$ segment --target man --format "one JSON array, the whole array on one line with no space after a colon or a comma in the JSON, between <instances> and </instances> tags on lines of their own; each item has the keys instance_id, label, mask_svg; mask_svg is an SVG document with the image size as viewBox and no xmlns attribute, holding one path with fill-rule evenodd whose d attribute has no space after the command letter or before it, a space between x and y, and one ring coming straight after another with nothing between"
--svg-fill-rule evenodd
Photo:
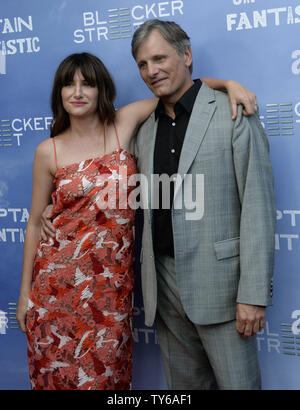
<instances>
[{"instance_id":1,"label":"man","mask_svg":"<svg viewBox=\"0 0 300 410\"><path fill-rule=\"evenodd\" d=\"M142 77L150 89L160 100L156 110L140 129L137 139L136 148L139 170L151 180L152 174L203 174L205 178L205 211L202 220L185 220L185 209L145 209L142 251L142 282L146 324L152 326L155 318L169 389L206 389L215 387L217 378L219 388L247 388L247 380L239 384L231 379L240 356L247 355L246 363L239 366L246 379L250 378L250 388L259 388L259 377L254 340L248 338L243 339L235 329L236 301L261 306L267 304L264 297L268 291L273 245L269 243L273 227L272 176L267 154L266 140L256 116L245 121L240 109L237 120L233 123L230 105L225 94L217 93L199 81L193 84L190 71L192 57L188 38L177 24L155 20L144 23L135 33L132 44L132 49ZM257 222L250 220L251 229L261 222L263 210L266 215L266 232L258 226L257 248L264 259L256 265L258 272L251 270L253 280L247 276L239 281L239 230L247 231L249 225L241 226L244 194L247 175L244 165L248 160L252 173L256 172L254 161L261 167L257 180L263 174L265 181L251 182L250 188L256 194L253 185L269 188L263 199L259 187ZM257 286L255 302L247 292L247 282L240 291L246 294L245 299L237 299L238 283L248 281L250 288ZM242 329L246 306L240 305L237 329L247 337L252 331L248 326ZM245 129L250 130L255 129L255 156L250 156L247 149L250 138ZM252 308L261 315L261 323L254 326L253 333L263 326L264 308ZM235 170L231 142L240 153ZM168 41L161 32L166 26L172 29ZM178 37L183 36L179 44L169 42ZM171 184L171 202L174 196L174 186ZM268 248L265 253L261 250L266 244ZM250 235L250 242L257 238ZM237 379L244 379L238 372ZM254 248L248 255L253 257ZM243 132L240 141L240 128ZM266 243L260 243L266 237Z\"/></svg>"},{"instance_id":2,"label":"man","mask_svg":"<svg viewBox=\"0 0 300 410\"><path fill-rule=\"evenodd\" d=\"M261 389L260 375L254 335L265 325L265 307L271 303L271 296L275 225L275 212L272 171L268 155L268 142L257 115L244 118L240 108L235 122L231 120L230 106L226 94L213 90L199 80L194 83L191 78L192 55L188 35L176 23L154 20L145 22L135 33L132 42L132 51L142 77L149 88L160 100L156 110L142 126L137 137L136 152L140 172L150 178L154 174L171 176L178 173L176 185L171 188L171 209L145 209L141 259L142 283L146 325L152 325L155 319L169 389ZM180 192L186 193L185 186L189 182L189 190L196 191L196 175L204 175L204 213L201 219L188 218L186 209L174 206ZM164 195L162 186L159 190L151 188L155 195ZM143 194L147 204L147 193ZM159 198L160 205L164 198Z\"/></svg>"}]
</instances>

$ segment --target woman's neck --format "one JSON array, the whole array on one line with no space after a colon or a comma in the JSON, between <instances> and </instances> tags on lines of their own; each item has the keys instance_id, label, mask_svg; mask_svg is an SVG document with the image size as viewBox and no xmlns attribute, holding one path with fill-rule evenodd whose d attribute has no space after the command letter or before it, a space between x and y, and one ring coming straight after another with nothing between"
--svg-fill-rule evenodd
<instances>
[{"instance_id":1,"label":"woman's neck","mask_svg":"<svg viewBox=\"0 0 300 410\"><path fill-rule=\"evenodd\" d=\"M92 136L90 137L102 135L104 130L104 126L97 115L92 117L78 118L70 117L70 126L68 130L71 135L74 136L81 137Z\"/></svg>"}]
</instances>

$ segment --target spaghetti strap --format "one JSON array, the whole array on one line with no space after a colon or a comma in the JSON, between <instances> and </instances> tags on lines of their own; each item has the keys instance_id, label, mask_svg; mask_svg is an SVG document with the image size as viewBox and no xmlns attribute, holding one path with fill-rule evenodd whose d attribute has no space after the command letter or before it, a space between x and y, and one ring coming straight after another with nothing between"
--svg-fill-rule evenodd
<instances>
[{"instance_id":1,"label":"spaghetti strap","mask_svg":"<svg viewBox=\"0 0 300 410\"><path fill-rule=\"evenodd\" d=\"M55 141L55 137L53 137L52 140L53 140L54 156L55 163L56 169L57 171L59 168L57 162L57 157L56 148Z\"/></svg>"},{"instance_id":2,"label":"spaghetti strap","mask_svg":"<svg viewBox=\"0 0 300 410\"><path fill-rule=\"evenodd\" d=\"M120 150L121 149L118 135L117 129L115 125L115 123L113 123L116 135L118 143L119 149Z\"/></svg>"}]
</instances>

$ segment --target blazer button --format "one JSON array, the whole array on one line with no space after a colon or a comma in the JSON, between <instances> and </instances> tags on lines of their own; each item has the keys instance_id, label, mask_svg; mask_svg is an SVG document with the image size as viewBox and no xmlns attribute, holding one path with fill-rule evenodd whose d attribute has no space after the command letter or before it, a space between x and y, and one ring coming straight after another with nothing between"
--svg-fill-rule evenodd
<instances>
[{"instance_id":1,"label":"blazer button","mask_svg":"<svg viewBox=\"0 0 300 410\"><path fill-rule=\"evenodd\" d=\"M272 298L273 294L273 278L271 278L270 283L270 295Z\"/></svg>"}]
</instances>

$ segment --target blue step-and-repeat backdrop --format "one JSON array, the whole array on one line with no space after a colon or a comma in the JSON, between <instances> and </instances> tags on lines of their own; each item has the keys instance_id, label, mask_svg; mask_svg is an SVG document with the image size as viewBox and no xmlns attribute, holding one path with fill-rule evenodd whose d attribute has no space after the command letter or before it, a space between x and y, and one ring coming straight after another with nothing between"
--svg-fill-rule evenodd
<instances>
[{"instance_id":1,"label":"blue step-and-repeat backdrop","mask_svg":"<svg viewBox=\"0 0 300 410\"><path fill-rule=\"evenodd\" d=\"M300 186L299 182L300 164L300 0L84 0L53 0L49 1L29 0L11 0L0 4L0 389L29 389L25 335L20 331L15 316L20 284L24 238L31 198L32 165L35 148L41 140L48 138L51 119L49 100L54 72L62 59L73 52L89 51L100 57L113 75L118 91L116 107L150 95L139 74L130 52L130 43L133 32L142 22L152 18L176 21L190 34L194 59L194 77L212 77L238 80L257 94L260 107L260 117L269 139L271 160L274 168L277 211L277 227L275 241L276 255L274 281L274 305L268 309L266 326L257 339L264 389L300 389ZM133 389L166 389L155 329L145 326L140 292L139 271L137 271L136 292L134 314L134 370ZM137 251L139 247L139 228L137 234Z\"/></svg>"}]
</instances>

